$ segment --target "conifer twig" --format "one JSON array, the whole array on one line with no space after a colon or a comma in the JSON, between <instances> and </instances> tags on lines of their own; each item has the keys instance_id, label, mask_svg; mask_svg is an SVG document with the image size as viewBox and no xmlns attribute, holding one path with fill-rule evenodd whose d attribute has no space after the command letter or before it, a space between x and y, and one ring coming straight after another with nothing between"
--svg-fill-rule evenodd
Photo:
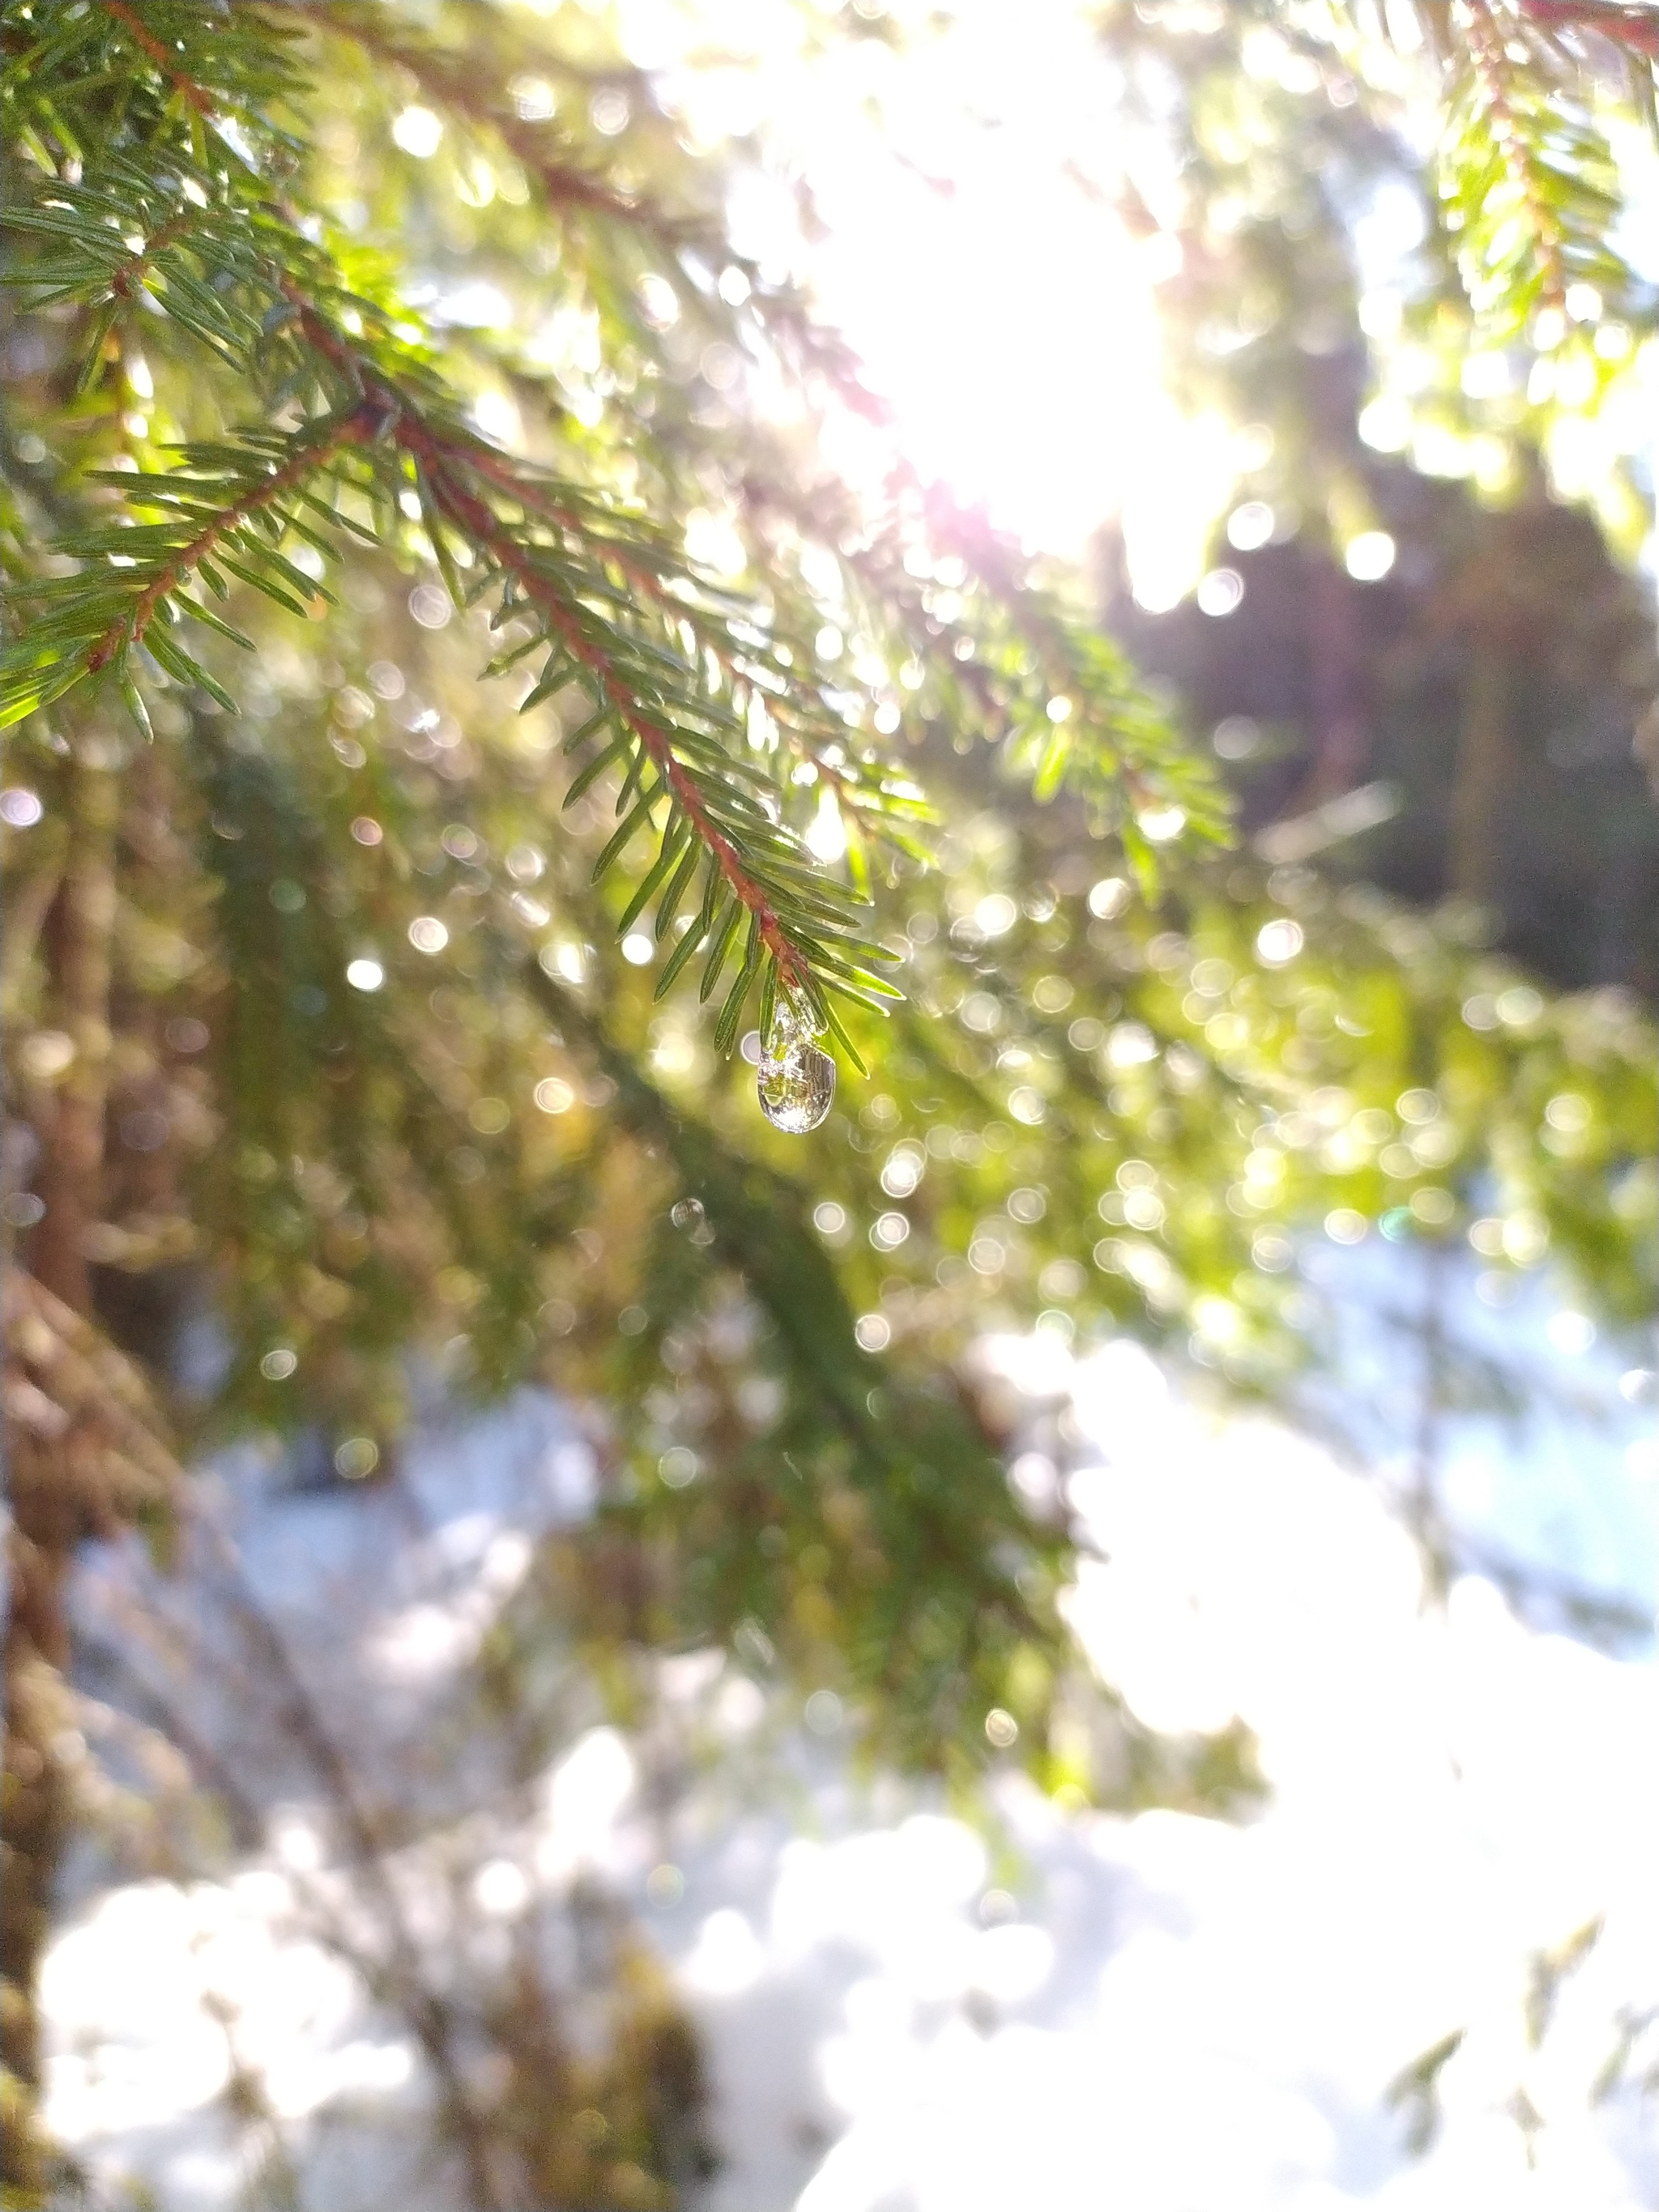
<instances>
[{"instance_id":1,"label":"conifer twig","mask_svg":"<svg viewBox=\"0 0 1659 2212\"><path fill-rule=\"evenodd\" d=\"M750 913L784 983L799 990L811 981L806 960L790 938L773 902L742 861L732 841L711 817L696 780L676 754L672 730L644 709L598 646L586 637L526 556L483 502L454 481L447 467L448 456L436 437L407 418L397 425L398 441L429 466L436 502L475 544L489 550L557 632L571 658L590 672L606 705L636 738L742 906Z\"/></svg>"},{"instance_id":2,"label":"conifer twig","mask_svg":"<svg viewBox=\"0 0 1659 2212\"><path fill-rule=\"evenodd\" d=\"M212 112L214 103L207 89L179 66L175 57L145 24L136 9L125 0L98 0L98 4L126 33L141 52L173 85L175 91L199 115L204 118Z\"/></svg>"},{"instance_id":3,"label":"conifer twig","mask_svg":"<svg viewBox=\"0 0 1659 2212\"><path fill-rule=\"evenodd\" d=\"M123 649L142 642L153 620L180 585L195 575L224 541L255 517L274 507L340 453L374 434L378 418L367 400L343 419L325 426L255 487L215 515L206 526L180 547L139 593L130 611L112 624L87 652L85 665L88 673L95 674Z\"/></svg>"},{"instance_id":4,"label":"conifer twig","mask_svg":"<svg viewBox=\"0 0 1659 2212\"><path fill-rule=\"evenodd\" d=\"M1540 176L1511 94L1509 62L1502 32L1493 20L1487 0L1462 0L1462 15L1475 77L1492 137L1525 209L1540 273L1538 298L1540 305L1559 308L1564 305L1567 282L1563 266L1563 229Z\"/></svg>"},{"instance_id":5,"label":"conifer twig","mask_svg":"<svg viewBox=\"0 0 1659 2212\"><path fill-rule=\"evenodd\" d=\"M1522 14L1530 21L1566 29L1589 32L1619 46L1653 60L1659 60L1659 12L1650 7L1620 4L1620 0L1520 0Z\"/></svg>"}]
</instances>

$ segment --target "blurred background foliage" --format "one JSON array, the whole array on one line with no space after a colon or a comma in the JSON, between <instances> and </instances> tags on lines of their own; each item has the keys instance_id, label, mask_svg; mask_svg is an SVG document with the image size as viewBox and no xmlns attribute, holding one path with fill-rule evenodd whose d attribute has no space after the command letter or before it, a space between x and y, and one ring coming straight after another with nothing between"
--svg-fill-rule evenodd
<instances>
[{"instance_id":1,"label":"blurred background foliage","mask_svg":"<svg viewBox=\"0 0 1659 2212\"><path fill-rule=\"evenodd\" d=\"M1119 66L1120 215L1159 277L1170 387L1227 428L1231 483L1194 595L1160 593L1107 527L1081 570L1032 556L912 472L795 271L732 250L726 212L765 136L701 142L600 10L157 4L4 9L13 312L5 333L4 551L30 711L9 737L4 864L14 1564L7 1741L8 2203L45 2201L52 2158L30 2119L40 2054L32 1983L67 1836L110 1826L91 1771L53 1748L76 1724L77 1662L65 1608L76 1550L137 1524L167 1577L217 1592L274 1706L183 1745L191 1787L232 1807L228 1833L185 1824L149 1863L210 1863L258 1839L264 1784L235 1778L246 1742L283 1740L352 1837L356 1965L405 2008L471 2203L668 2203L708 2159L691 2033L602 1899L595 1985L610 1993L602 2062L560 2024L574 1999L520 1961L493 1974L435 1967L400 1921L386 1856L524 1784L568 1727L538 1667L578 1662L603 1708L649 1738L663 1656L722 1647L788 1710L827 1692L871 1768L945 1776L957 1802L988 1761L1021 1760L1062 1802L1237 1809L1260 1790L1243 1731L1162 1741L1078 1657L1060 1604L1074 1556L1063 1490L1009 1483L1017 1415L974 1367L975 1340L994 1331L1128 1332L1190 1370L1196 1388L1291 1407L1340 1360L1341 1293L1318 1257L1372 1240L1474 1272L1500 1310L1527 1277L1558 1272L1616 1338L1651 1318L1659 833L1638 758L1656 682L1650 580L1655 274L1638 262L1655 156L1640 137L1652 90L1612 10L1107 6L1097 31ZM123 654L149 731L89 681L47 696L76 653L88 676L132 589L94 549L76 570L57 543L134 518L133 482L177 466L174 441L267 454L250 483L345 403L330 399L331 345L383 419L524 457L597 501L574 535L601 640L663 598L615 565L623 510L729 626L720 745L769 793L771 832L801 866L867 900L857 926L903 995L887 1017L842 1006L847 1057L836 1110L805 1143L769 1131L753 1103L765 999L741 1000L740 1049L716 1050L693 967L660 999L672 908L649 928L647 857L595 867L617 825L615 772L573 793L583 671L521 661L478 681L501 642L485 605L461 604L532 513L505 510L498 539L441 524L416 475L343 556L337 527L228 586L253 647ZM396 1787L369 1715L361 1727L284 1645L194 1522L191 1456L249 1436L286 1437L290 1478L377 1492L427 1389L465 1405L534 1382L586 1409L601 1477L595 1510L546 1541L458 1695L458 1732L508 1747L484 1779L461 1760L432 1784ZM801 34L824 42L930 38L875 9L816 15ZM283 284L331 282L325 343L283 319ZM30 610L112 594L59 652ZM100 178L147 217L113 264ZM1431 1493L1413 1522L1443 1574L1456 1541ZM141 1705L141 1666L105 1652L101 1696ZM222 193L229 240L188 258L198 211ZM481 2091L456 2054L468 2034L507 2056ZM271 259L239 264L256 200ZM702 683L705 638L660 633Z\"/></svg>"}]
</instances>

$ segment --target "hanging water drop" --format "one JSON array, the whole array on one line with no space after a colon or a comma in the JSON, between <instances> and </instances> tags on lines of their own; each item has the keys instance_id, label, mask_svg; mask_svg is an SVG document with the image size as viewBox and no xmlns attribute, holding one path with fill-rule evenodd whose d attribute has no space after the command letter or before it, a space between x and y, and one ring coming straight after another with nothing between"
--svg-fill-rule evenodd
<instances>
[{"instance_id":1,"label":"hanging water drop","mask_svg":"<svg viewBox=\"0 0 1659 2212\"><path fill-rule=\"evenodd\" d=\"M790 1133L805 1133L817 1127L826 1118L834 1099L836 1077L835 1060L815 1043L805 1023L787 1007L780 1004L763 1048L757 1071L757 1096L763 1113L775 1127Z\"/></svg>"}]
</instances>

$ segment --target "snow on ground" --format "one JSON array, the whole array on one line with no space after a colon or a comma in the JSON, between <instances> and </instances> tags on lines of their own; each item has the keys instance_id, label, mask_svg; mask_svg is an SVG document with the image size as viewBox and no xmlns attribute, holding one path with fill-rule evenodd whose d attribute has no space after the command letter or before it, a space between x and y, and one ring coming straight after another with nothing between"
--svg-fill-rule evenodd
<instances>
[{"instance_id":1,"label":"snow on ground","mask_svg":"<svg viewBox=\"0 0 1659 2212\"><path fill-rule=\"evenodd\" d=\"M811 1748L811 1788L787 1805L705 1781L670 1814L647 1813L629 1747L605 1728L577 1742L475 1886L484 1911L507 1918L586 1863L617 1884L678 1966L710 2038L726 2166L708 2193L708 2212L1635 2212L1659 2203L1659 2142L1632 2091L1590 2102L1624 2011L1637 2036L1637 2067L1659 2057L1640 2014L1659 2004L1659 1680L1650 1658L1620 1661L1519 1625L1489 1584L1466 1577L1441 1609L1424 1607L1415 1554L1370 1486L1273 1424L1212 1419L1173 1396L1146 1354L1119 1343L1072 1369L1056 1346L989 1348L1027 1386L1073 1385L1078 1422L1102 1457L1069 1479L1097 1548L1073 1601L1077 1632L1142 1719L1160 1729L1215 1728L1237 1711L1256 1734L1273 1795L1261 1817L1238 1826L1158 1811L1129 1819L1060 1813L1022 1783L1004 1782L985 1836L889 1785L856 1796L830 1742ZM448 2203L405 2160L414 2054L323 1948L285 1927L306 1884L328 1881L316 1833L296 1810L274 1827L268 1857L221 1884L131 1886L96 1899L53 1948L44 1993L55 2039L50 2122L100 2168L146 2175L168 2212L234 2203L246 2169L217 2106L232 2039L304 2146L302 2202L322 2209ZM489 1450L452 1435L416 1478L435 1500L448 1451L455 1476L442 1604L408 1577L370 1630L385 1654L441 1653L446 1618L475 1623L513 1565L497 1555L526 1507L490 1470L509 1456L510 1423ZM1459 2029L1465 2038L1439 2076L1443 2122L1425 2156L1412 2158L1386 2088L1417 2056ZM1561 1988L1540 2047L1527 2041L1529 1963L1601 1915L1604 1931ZM580 1455L541 1421L517 1437L561 1512L580 1504ZM757 1701L714 1662L686 1674L739 1739ZM273 1507L265 1555L299 1572Z\"/></svg>"}]
</instances>

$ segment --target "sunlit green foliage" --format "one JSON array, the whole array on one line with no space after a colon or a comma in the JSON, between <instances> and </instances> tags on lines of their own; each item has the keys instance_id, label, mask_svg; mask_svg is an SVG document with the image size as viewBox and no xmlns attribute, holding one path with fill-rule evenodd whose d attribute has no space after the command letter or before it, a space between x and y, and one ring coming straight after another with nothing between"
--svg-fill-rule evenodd
<instances>
[{"instance_id":1,"label":"sunlit green foliage","mask_svg":"<svg viewBox=\"0 0 1659 2212\"><path fill-rule=\"evenodd\" d=\"M1511 500L1525 487L1530 455L1541 452L1563 495L1590 501L1621 557L1633 558L1651 521L1645 466L1659 306L1638 211L1653 191L1655 31L1639 9L1591 4L1334 4L1312 7L1122 6L1108 20L1127 57L1126 99L1173 142L1133 175L1138 212L1182 248L1168 286L1176 362L1197 395L1250 365L1231 357L1273 326L1295 335L1305 362L1285 376L1260 375L1252 416L1275 428L1282 461L1330 465L1305 386L1334 349L1343 290L1354 282L1354 226L1370 212L1397 234L1402 204L1420 210L1421 246L1402 236L1359 307L1376 385L1364 421L1366 441L1431 474L1469 481L1485 498ZM1340 477L1330 483L1329 525L1340 547L1370 526L1357 485Z\"/></svg>"},{"instance_id":2,"label":"sunlit green foliage","mask_svg":"<svg viewBox=\"0 0 1659 2212\"><path fill-rule=\"evenodd\" d=\"M456 605L487 605L503 641L486 673L534 665L521 708L572 689L586 702L566 743L581 766L571 798L614 768L619 826L595 863L601 874L642 834L658 837L657 856L625 918L651 909L660 940L688 896L702 902L663 969L665 986L707 945L699 991L707 998L733 964L715 1034L728 1049L754 989L785 986L823 1027L843 1034L834 1003L890 996L846 888L816 868L798 833L800 784L825 778L876 832L915 816L917 793L862 732L866 705L809 672L830 608L785 565L766 601L720 590L670 536L571 475L511 459L478 433L434 364L434 336L387 269L376 274L319 216L297 222L287 197L298 140L265 134L246 88L296 95L283 44L260 27L181 3L154 26L121 10L21 10L40 34L15 54L6 79L27 180L10 223L41 255L10 272L37 312L79 305L91 315L78 384L97 386L141 294L181 338L180 430L162 466L81 471L105 495L95 524L53 537L54 573L13 581L28 617L0 672L0 720L15 720L107 672L142 729L149 719L133 659L234 709L233 696L176 634L191 624L252 647L210 604L239 581L295 615L320 599L343 541L402 542L434 562ZM1081 711L1030 726L1031 706L1016 699L1010 738L1046 796L1070 773L1140 855L1139 817L1169 804L1215 828L1203 774L1098 644L1032 605L1042 651L978 657L972 631L940 624L911 641L959 692L1071 678ZM684 287L698 281L744 309L732 334L771 354L766 296L737 263L718 272L696 258L696 231L588 175L556 129L539 133L535 164L518 181L543 216L568 201L645 235L647 263L669 251ZM453 87L459 56L396 41L395 58ZM207 391L241 416L229 437L190 438ZM374 12L346 11L328 27L377 55ZM215 98L235 78L235 130L210 129ZM106 111L109 77L124 63L131 79L118 124ZM622 279L601 246L593 270L601 295Z\"/></svg>"}]
</instances>

